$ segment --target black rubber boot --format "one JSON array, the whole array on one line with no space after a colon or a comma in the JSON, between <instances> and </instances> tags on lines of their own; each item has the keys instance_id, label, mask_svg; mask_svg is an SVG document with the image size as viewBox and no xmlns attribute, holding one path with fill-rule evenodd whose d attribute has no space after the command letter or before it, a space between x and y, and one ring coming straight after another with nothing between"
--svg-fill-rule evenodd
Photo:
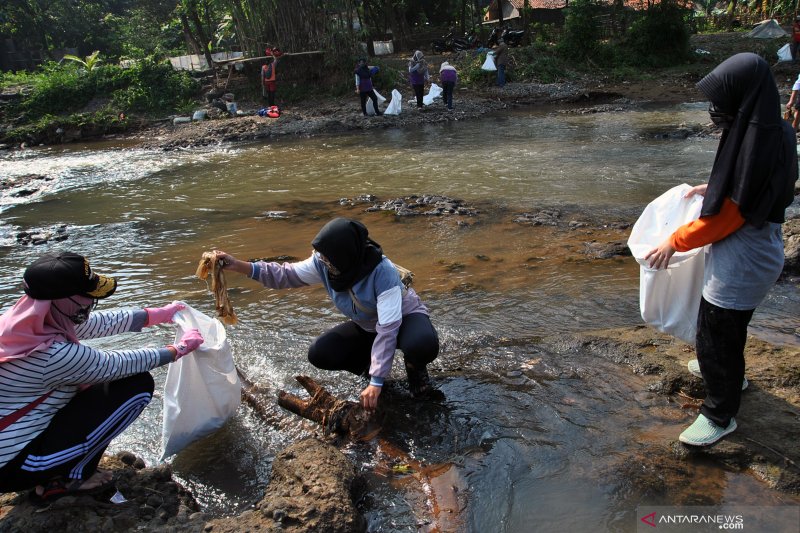
<instances>
[{"instance_id":1,"label":"black rubber boot","mask_svg":"<svg viewBox=\"0 0 800 533\"><path fill-rule=\"evenodd\" d=\"M426 367L416 368L412 365L406 362L405 367L408 379L409 390L414 398L444 399L444 394L440 391L434 388Z\"/></svg>"}]
</instances>

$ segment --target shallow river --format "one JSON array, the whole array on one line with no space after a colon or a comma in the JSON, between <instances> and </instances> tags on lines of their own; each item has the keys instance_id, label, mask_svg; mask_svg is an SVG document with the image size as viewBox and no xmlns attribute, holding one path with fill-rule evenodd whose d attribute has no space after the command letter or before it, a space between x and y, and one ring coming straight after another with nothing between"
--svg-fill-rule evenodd
<instances>
[{"instance_id":1,"label":"shallow river","mask_svg":"<svg viewBox=\"0 0 800 533\"><path fill-rule=\"evenodd\" d=\"M514 214L557 207L577 219L634 220L646 203L677 183L703 183L712 164L716 139L666 139L654 133L706 122L705 105L688 104L675 107L580 115L539 109L511 112L470 122L249 145L160 153L111 144L36 149L2 156L0 178L35 173L53 177L39 193L19 198L7 190L0 199L0 306L4 311L18 298L23 267L47 249L68 249L88 255L95 269L118 276L120 290L102 306L139 306L181 299L211 315L214 301L194 271L201 252L218 247L242 258L307 257L314 234L332 215L362 219L390 258L416 272L415 286L428 305L442 341L442 353L431 369L447 399L442 404L421 405L401 396L385 434L417 460L458 464L465 484L467 531L529 531L533 522L542 530L636 530L636 506L687 503L715 505L773 505L797 501L772 491L750 476L696 460L680 467L663 445L691 421L690 415L646 392L646 380L603 360L540 343L543 336L638 324L638 267L634 260L550 261L561 245L513 221ZM320 290L269 291L241 277L227 278L240 324L228 329L238 365L256 382L272 390L297 390L293 375L310 374L339 396L355 399L363 384L354 377L317 371L306 362L305 349L317 334L341 320ZM276 424L265 424L243 406L227 427L171 458L177 477L194 490L202 504L214 512L239 510L261 497L275 452L315 429L275 407ZM412 486L387 476L375 443L361 443L345 449L368 477L371 493L361 502L372 531L414 531L427 513ZM364 205L342 206L338 200L366 194L382 200L414 194L440 194L459 198L482 211L475 217L419 217L398 219L387 213L364 213ZM800 289L781 282L755 314L750 332L773 342L800 345ZM161 405L158 397L129 431L112 444L110 451L130 449L154 465L159 457ZM160 345L172 340L170 328L163 327L96 343L105 347ZM67 225L68 240L29 247L14 244L17 231ZM646 465L655 453L664 477L655 487L632 472L631 461ZM162 384L166 371L159 368L153 373ZM284 210L288 219L266 216Z\"/></svg>"}]
</instances>

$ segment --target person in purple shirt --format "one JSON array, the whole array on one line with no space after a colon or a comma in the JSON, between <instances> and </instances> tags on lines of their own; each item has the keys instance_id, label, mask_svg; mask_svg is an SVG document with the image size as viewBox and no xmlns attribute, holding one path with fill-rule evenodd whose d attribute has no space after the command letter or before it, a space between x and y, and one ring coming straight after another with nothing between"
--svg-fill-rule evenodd
<instances>
[{"instance_id":1,"label":"person in purple shirt","mask_svg":"<svg viewBox=\"0 0 800 533\"><path fill-rule=\"evenodd\" d=\"M415 93L418 108L423 108L423 95L425 82L429 80L429 70L422 51L416 50L408 63L409 78L410 83Z\"/></svg>"},{"instance_id":2,"label":"person in purple shirt","mask_svg":"<svg viewBox=\"0 0 800 533\"><path fill-rule=\"evenodd\" d=\"M452 100L454 88L458 78L456 69L446 61L442 63L440 70L440 81L442 82L443 90L443 100L448 110L453 110L453 105Z\"/></svg>"},{"instance_id":3,"label":"person in purple shirt","mask_svg":"<svg viewBox=\"0 0 800 533\"><path fill-rule=\"evenodd\" d=\"M367 98L371 99L377 116L383 115L379 110L377 97L373 87L372 78L380 69L376 66L368 66L366 58L359 59L354 73L355 77L356 92L360 95L361 108L364 116L368 116L366 105Z\"/></svg>"},{"instance_id":4,"label":"person in purple shirt","mask_svg":"<svg viewBox=\"0 0 800 533\"><path fill-rule=\"evenodd\" d=\"M369 238L367 228L360 222L345 218L335 218L326 224L312 241L313 253L305 261L284 263L258 261L248 262L239 260L224 251L216 250L216 257L224 269L241 273L269 288L297 288L322 283L336 308L350 320L332 328L315 339L308 350L308 361L316 367L327 370L344 370L357 375L369 376L369 383L360 395L361 404L368 410L375 410L384 381L390 373L396 348L402 351L410 392L416 397L441 397L441 393L433 389L426 366L437 357L439 350L438 335L431 322L427 308L413 289L404 285L394 264L385 256L379 244Z\"/></svg>"}]
</instances>

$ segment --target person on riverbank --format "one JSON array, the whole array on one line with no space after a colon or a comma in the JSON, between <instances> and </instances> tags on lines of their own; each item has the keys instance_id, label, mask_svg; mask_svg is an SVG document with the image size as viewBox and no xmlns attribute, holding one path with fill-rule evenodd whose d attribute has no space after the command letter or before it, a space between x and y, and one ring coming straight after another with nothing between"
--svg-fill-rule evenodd
<instances>
[{"instance_id":1,"label":"person on riverbank","mask_svg":"<svg viewBox=\"0 0 800 533\"><path fill-rule=\"evenodd\" d=\"M423 96L425 83L430 79L429 69L422 51L416 50L408 63L409 80L416 97L417 108L423 108Z\"/></svg>"},{"instance_id":2,"label":"person on riverbank","mask_svg":"<svg viewBox=\"0 0 800 533\"><path fill-rule=\"evenodd\" d=\"M108 444L135 420L151 400L155 384L149 370L174 361L196 349L204 341L197 330L187 331L178 344L159 348L104 351L82 345L79 340L109 336L171 321L174 314L185 306L176 302L160 308L93 312L98 300L111 296L118 286L115 279L94 273L85 258L75 253L47 253L28 266L23 275L24 295L0 317L0 493L32 489L31 498L38 502L48 502L60 496L93 493L109 487L112 481L110 472L96 469Z\"/></svg>"},{"instance_id":3,"label":"person on riverbank","mask_svg":"<svg viewBox=\"0 0 800 533\"><path fill-rule=\"evenodd\" d=\"M651 268L665 268L675 251L685 251L711 244L706 257L703 289L697 323L696 345L697 361L689 361L689 371L700 374L705 383L706 395L697 420L679 436L679 440L690 445L711 445L737 428L735 417L739 409L742 391L746 387L744 352L748 325L755 310L782 272L784 255L781 225L784 221L785 209L794 200L794 184L798 176L795 130L780 116L779 93L768 64L757 54L740 53L724 61L698 83L697 87L710 101L709 113L713 122L723 130L708 183L693 188L686 196L700 194L704 196L700 218L681 227L645 257Z\"/></svg>"},{"instance_id":4,"label":"person on riverbank","mask_svg":"<svg viewBox=\"0 0 800 533\"><path fill-rule=\"evenodd\" d=\"M435 395L426 366L437 357L439 350L438 335L430 320L427 308L413 289L404 285L394 264L384 256L379 244L369 238L367 228L358 221L345 218L335 218L326 224L312 241L313 253L306 260L294 263L256 262L241 261L221 250L214 251L225 269L241 273L269 288L282 289L322 284L336 307L349 320L327 331L315 339L308 350L308 360L313 366L326 370L344 370L356 375L369 376L369 383L360 395L361 404L368 410L376 409L385 378L390 374L396 348L402 351L410 391L415 397Z\"/></svg>"},{"instance_id":5,"label":"person on riverbank","mask_svg":"<svg viewBox=\"0 0 800 533\"><path fill-rule=\"evenodd\" d=\"M800 16L796 16L793 22L792 27L792 39L790 45L790 49L792 60L793 62L797 62L798 48L800 48Z\"/></svg>"},{"instance_id":6,"label":"person on riverbank","mask_svg":"<svg viewBox=\"0 0 800 533\"><path fill-rule=\"evenodd\" d=\"M271 48L267 48L265 52L267 59L267 63L264 64L261 69L261 78L263 95L269 108L275 106L275 99L277 86L276 81L278 58L273 52Z\"/></svg>"},{"instance_id":7,"label":"person on riverbank","mask_svg":"<svg viewBox=\"0 0 800 533\"><path fill-rule=\"evenodd\" d=\"M379 109L377 96L374 90L372 78L378 71L378 66L368 66L366 58L360 58L354 72L355 76L355 80L356 92L359 93L362 112L364 116L368 116L366 104L368 98L371 99L377 116L383 115Z\"/></svg>"},{"instance_id":8,"label":"person on riverbank","mask_svg":"<svg viewBox=\"0 0 800 533\"><path fill-rule=\"evenodd\" d=\"M453 110L453 91L458 79L457 72L455 68L446 61L441 64L440 71L440 78L443 88L443 101L448 110Z\"/></svg>"},{"instance_id":9,"label":"person on riverbank","mask_svg":"<svg viewBox=\"0 0 800 533\"><path fill-rule=\"evenodd\" d=\"M787 111L790 113L792 126L795 131L796 132L800 123L800 76L799 74L797 80L794 82L789 100L786 106Z\"/></svg>"},{"instance_id":10,"label":"person on riverbank","mask_svg":"<svg viewBox=\"0 0 800 533\"><path fill-rule=\"evenodd\" d=\"M497 87L503 88L506 83L506 78L505 73L508 60L508 47L503 38L499 38L497 45L493 48L495 65L497 69Z\"/></svg>"}]
</instances>

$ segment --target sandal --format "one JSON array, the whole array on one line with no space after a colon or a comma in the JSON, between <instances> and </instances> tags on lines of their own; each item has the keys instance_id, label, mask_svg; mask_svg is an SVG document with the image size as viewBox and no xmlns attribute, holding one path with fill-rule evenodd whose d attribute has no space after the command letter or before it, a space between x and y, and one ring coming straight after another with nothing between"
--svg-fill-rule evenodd
<instances>
[{"instance_id":1,"label":"sandal","mask_svg":"<svg viewBox=\"0 0 800 533\"><path fill-rule=\"evenodd\" d=\"M42 493L38 494L35 488L29 494L30 499L33 503L41 505L46 505L62 497L70 495L77 496L99 494L115 486L113 478L106 481L94 487L87 489L79 488L88 480L78 479L66 480L61 477L57 477L50 480L44 485Z\"/></svg>"}]
</instances>

